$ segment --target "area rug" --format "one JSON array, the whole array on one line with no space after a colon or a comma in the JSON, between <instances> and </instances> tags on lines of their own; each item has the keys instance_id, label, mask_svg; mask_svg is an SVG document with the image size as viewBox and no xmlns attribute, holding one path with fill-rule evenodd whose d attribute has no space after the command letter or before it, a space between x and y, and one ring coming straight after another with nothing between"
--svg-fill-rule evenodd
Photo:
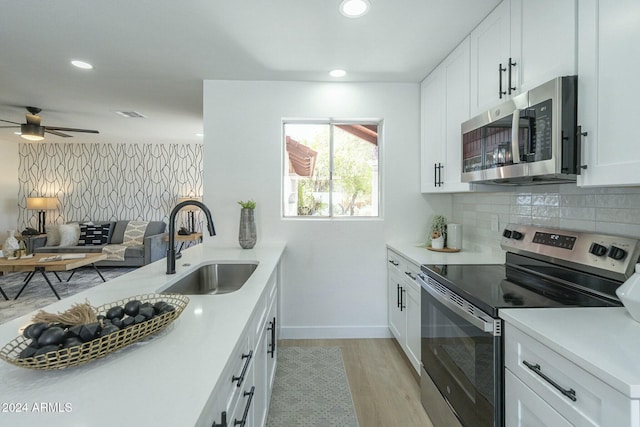
<instances>
[{"instance_id":1,"label":"area rug","mask_svg":"<svg viewBox=\"0 0 640 427\"><path fill-rule=\"evenodd\" d=\"M12 273L5 276L0 276L0 286L10 299L6 302L0 293L0 324L57 301L56 297L40 273L36 274L17 300L13 300L22 287L27 273ZM107 283L103 281L92 267L77 268L70 282L65 282L72 272L62 272L58 273L63 282L59 282L53 274L48 272L47 274L52 284L62 299L101 284L108 285L109 280L134 270L136 268L114 267L105 267L99 268Z\"/></svg>"},{"instance_id":2,"label":"area rug","mask_svg":"<svg viewBox=\"0 0 640 427\"><path fill-rule=\"evenodd\" d=\"M359 425L357 419L343 361L341 349L337 347L279 347L278 352L278 362L271 399L267 423L267 427L331 426L350 427Z\"/></svg>"}]
</instances>

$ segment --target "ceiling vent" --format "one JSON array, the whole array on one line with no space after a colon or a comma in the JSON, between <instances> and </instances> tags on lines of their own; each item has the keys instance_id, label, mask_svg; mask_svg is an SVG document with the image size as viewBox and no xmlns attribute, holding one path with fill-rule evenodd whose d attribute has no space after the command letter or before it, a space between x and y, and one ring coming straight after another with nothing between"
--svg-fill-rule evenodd
<instances>
[{"instance_id":1,"label":"ceiling vent","mask_svg":"<svg viewBox=\"0 0 640 427\"><path fill-rule=\"evenodd\" d=\"M134 111L117 111L116 114L126 118L146 118L146 116L138 112Z\"/></svg>"}]
</instances>

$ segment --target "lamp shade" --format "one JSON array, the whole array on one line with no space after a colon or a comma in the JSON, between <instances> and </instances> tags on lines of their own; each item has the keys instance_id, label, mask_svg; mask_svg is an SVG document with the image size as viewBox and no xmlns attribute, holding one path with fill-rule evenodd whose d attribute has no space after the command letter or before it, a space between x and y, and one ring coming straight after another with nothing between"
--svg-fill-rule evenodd
<instances>
[{"instance_id":1,"label":"lamp shade","mask_svg":"<svg viewBox=\"0 0 640 427\"><path fill-rule=\"evenodd\" d=\"M27 197L27 209L32 210L51 210L56 209L58 200L54 197Z\"/></svg>"},{"instance_id":2,"label":"lamp shade","mask_svg":"<svg viewBox=\"0 0 640 427\"><path fill-rule=\"evenodd\" d=\"M195 201L202 202L202 197L179 197L176 204L183 203L181 202L188 201ZM187 211L195 209L191 206L186 206L181 209L183 211Z\"/></svg>"}]
</instances>

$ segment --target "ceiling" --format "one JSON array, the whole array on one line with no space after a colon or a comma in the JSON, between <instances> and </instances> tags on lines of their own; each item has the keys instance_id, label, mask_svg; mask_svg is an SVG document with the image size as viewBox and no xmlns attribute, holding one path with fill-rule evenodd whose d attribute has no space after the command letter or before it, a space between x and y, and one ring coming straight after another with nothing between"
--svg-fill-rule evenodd
<instances>
[{"instance_id":1,"label":"ceiling","mask_svg":"<svg viewBox=\"0 0 640 427\"><path fill-rule=\"evenodd\" d=\"M3 2L0 13L0 119L24 123L25 106L41 107L42 125L98 129L99 135L75 133L71 139L47 135L46 142L185 143L201 142L202 122L202 81L210 79L375 82L419 82L498 4L500 0L372 0L369 13L358 19L345 18L338 11L339 0L119 0L97 1L75 0L14 0ZM80 59L94 64L94 70L80 70L70 65L71 59ZM10 129L0 129L0 139L6 141L24 141ZM330 77L328 71L335 68L347 69L347 76L339 79ZM122 118L115 111L136 111L147 118Z\"/></svg>"}]
</instances>

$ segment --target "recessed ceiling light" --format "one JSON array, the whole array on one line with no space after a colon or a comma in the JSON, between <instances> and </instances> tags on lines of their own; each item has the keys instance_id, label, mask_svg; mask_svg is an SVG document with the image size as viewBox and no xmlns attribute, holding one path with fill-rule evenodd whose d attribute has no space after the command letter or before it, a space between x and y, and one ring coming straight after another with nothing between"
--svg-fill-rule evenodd
<instances>
[{"instance_id":1,"label":"recessed ceiling light","mask_svg":"<svg viewBox=\"0 0 640 427\"><path fill-rule=\"evenodd\" d=\"M89 63L83 61L77 60L73 60L72 59L71 64L78 68L85 69L93 69L93 65Z\"/></svg>"},{"instance_id":2,"label":"recessed ceiling light","mask_svg":"<svg viewBox=\"0 0 640 427\"><path fill-rule=\"evenodd\" d=\"M343 0L340 5L339 9L341 13L346 17L351 18L355 18L360 17L367 13L370 7L370 4L368 0Z\"/></svg>"},{"instance_id":3,"label":"recessed ceiling light","mask_svg":"<svg viewBox=\"0 0 640 427\"><path fill-rule=\"evenodd\" d=\"M343 77L346 75L346 71L341 69L335 69L329 72L330 76L335 77Z\"/></svg>"},{"instance_id":4,"label":"recessed ceiling light","mask_svg":"<svg viewBox=\"0 0 640 427\"><path fill-rule=\"evenodd\" d=\"M205 135L202 133L196 133L195 136L199 137L203 137Z\"/></svg>"}]
</instances>

